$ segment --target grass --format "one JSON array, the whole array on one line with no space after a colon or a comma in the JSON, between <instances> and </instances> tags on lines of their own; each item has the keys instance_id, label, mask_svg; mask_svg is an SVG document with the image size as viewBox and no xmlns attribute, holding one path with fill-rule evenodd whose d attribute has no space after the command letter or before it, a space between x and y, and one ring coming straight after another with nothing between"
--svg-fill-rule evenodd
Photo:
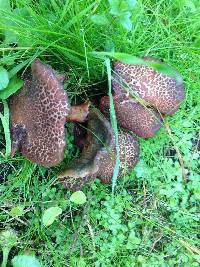
<instances>
[{"instance_id":1,"label":"grass","mask_svg":"<svg viewBox=\"0 0 200 267\"><path fill-rule=\"evenodd\" d=\"M199 266L200 259L199 242L199 201L200 197L199 132L200 110L199 106L200 96L199 90L200 84L200 49L196 42L199 36L200 20L199 22L200 8L199 1L176 0L172 1L162 0L156 1L150 0L138 1L132 12L133 29L128 31L115 19L110 14L108 1L94 1L90 0L78 1L64 1L46 0L33 1L17 0L11 1L11 7L16 8L14 13L6 9L0 10L0 51L2 55L0 64L8 70L12 70L18 66L29 65L36 56L53 66L55 70L67 72L69 77L66 87L72 103L108 92L106 67L102 60L93 56L92 51L112 51L128 53L137 56L147 55L162 58L165 62L178 69L184 79L186 98L177 113L172 117L166 117L166 124L170 126L171 133L164 126L153 139L140 140L141 150L140 161L131 173L124 177L117 183L114 200L112 196L111 186L102 185L98 179L83 189L88 199L85 205L76 205L69 201L71 193L64 189L56 179L56 173L65 165L48 169L32 164L18 153L14 158L4 158L6 143L2 124L0 129L0 229L11 228L17 231L19 242L11 251L9 259L18 254L35 254L44 265L57 267L70 266L140 266L144 267L149 266ZM53 206L60 206L64 212L50 227L44 227L41 222L44 210ZM69 142L65 156L65 163L78 155L68 128ZM90 19L92 15L105 13L110 23L104 26L95 23ZM11 209L19 206L23 207L23 214L17 217L12 215ZM180 160L177 149L180 153L187 178L187 184L183 180ZM17 42L17 46L9 43Z\"/></svg>"}]
</instances>

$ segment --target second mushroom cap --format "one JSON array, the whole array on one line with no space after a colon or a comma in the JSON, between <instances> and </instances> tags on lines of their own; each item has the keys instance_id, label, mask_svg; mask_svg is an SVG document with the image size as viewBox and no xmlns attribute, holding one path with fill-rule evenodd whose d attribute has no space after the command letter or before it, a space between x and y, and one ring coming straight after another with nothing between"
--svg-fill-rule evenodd
<instances>
[{"instance_id":1,"label":"second mushroom cap","mask_svg":"<svg viewBox=\"0 0 200 267\"><path fill-rule=\"evenodd\" d=\"M119 61L113 62L113 89L117 95L126 92L120 83L121 79L129 86L130 93L134 92L138 93L140 97L144 100L150 105L157 109L160 112L167 115L172 115L178 108L184 98L184 92L183 83L179 73L174 70L175 77L169 76L165 74L160 73L151 67L145 65L127 64L123 63ZM160 60L148 57L144 57L142 60L156 62ZM163 62L159 64L164 64Z\"/></svg>"},{"instance_id":2,"label":"second mushroom cap","mask_svg":"<svg viewBox=\"0 0 200 267\"><path fill-rule=\"evenodd\" d=\"M149 138L155 135L156 133L162 126L159 114L154 110L146 107L136 101L131 97L129 97L124 94L120 94L118 95L113 95L113 100L118 124L122 127L131 131L138 136L144 138ZM108 115L109 111L110 102L108 96L104 96L100 102L100 109L104 114Z\"/></svg>"}]
</instances>

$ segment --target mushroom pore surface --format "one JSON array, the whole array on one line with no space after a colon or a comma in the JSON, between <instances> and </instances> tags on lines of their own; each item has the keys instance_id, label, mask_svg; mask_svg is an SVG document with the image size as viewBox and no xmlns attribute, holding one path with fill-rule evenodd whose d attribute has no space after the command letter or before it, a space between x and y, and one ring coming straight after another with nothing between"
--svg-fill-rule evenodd
<instances>
[{"instance_id":1,"label":"mushroom pore surface","mask_svg":"<svg viewBox=\"0 0 200 267\"><path fill-rule=\"evenodd\" d=\"M150 67L145 65L127 64L117 61L113 63L113 72L114 70L113 79L113 89L116 94L124 93L125 90L120 83L121 78L128 86L128 90L139 94L139 96L155 108L160 112L167 115L172 115L178 108L184 98L184 92L183 83L181 77L175 70L176 76L180 78L178 79L175 77L168 76L157 71ZM158 62L159 60L147 57L142 58L146 61Z\"/></svg>"},{"instance_id":2,"label":"mushroom pore surface","mask_svg":"<svg viewBox=\"0 0 200 267\"><path fill-rule=\"evenodd\" d=\"M29 78L25 80L24 86L20 92L12 96L10 100L11 122L12 154L13 156L18 148L20 149L23 155L33 162L46 166L54 166L63 160L65 144L65 137L64 126L66 121L66 117L70 112L70 107L67 95L64 90L62 83L64 79L63 75L59 75L48 65L44 64L37 58L33 63L31 69L31 74Z\"/></svg>"},{"instance_id":3,"label":"mushroom pore surface","mask_svg":"<svg viewBox=\"0 0 200 267\"><path fill-rule=\"evenodd\" d=\"M121 130L118 135L119 144L120 152L120 166L119 173L117 178L119 179L120 177L124 175L128 172L131 171L138 161L139 159L139 155L140 151L138 139L133 136L129 134L125 131ZM111 151L100 158L99 162L99 166L97 174L97 177L103 182L101 183L111 184L112 182L112 178L115 165L116 153L116 151L115 146Z\"/></svg>"}]
</instances>

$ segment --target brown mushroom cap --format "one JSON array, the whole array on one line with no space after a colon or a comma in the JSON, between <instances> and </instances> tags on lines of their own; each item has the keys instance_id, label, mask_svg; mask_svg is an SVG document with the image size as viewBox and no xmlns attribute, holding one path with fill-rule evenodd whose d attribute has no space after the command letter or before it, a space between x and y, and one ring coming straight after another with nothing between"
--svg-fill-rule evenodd
<instances>
[{"instance_id":1,"label":"brown mushroom cap","mask_svg":"<svg viewBox=\"0 0 200 267\"><path fill-rule=\"evenodd\" d=\"M33 162L46 166L52 166L57 164L62 161L64 156L65 140L64 126L66 121L66 117L70 112L70 107L67 95L64 90L62 82L64 78L63 75L59 75L49 66L43 63L37 58L33 63L31 69L32 74L30 78L26 79L22 90L18 93L11 97L10 101L11 121L12 154L13 156L18 148L20 149L23 155Z\"/></svg>"},{"instance_id":2,"label":"brown mushroom cap","mask_svg":"<svg viewBox=\"0 0 200 267\"><path fill-rule=\"evenodd\" d=\"M117 61L113 63L114 76L113 74L113 89L116 94L123 93L125 89L119 84L121 78L129 87L134 92L138 92L139 96L155 108L160 112L164 114L171 115L177 110L184 98L184 93L183 82L179 80L174 77L168 76L159 72L148 66L144 65L127 64ZM142 58L147 61L151 61L158 62L158 60L147 57ZM181 76L176 72L178 77Z\"/></svg>"},{"instance_id":3,"label":"brown mushroom cap","mask_svg":"<svg viewBox=\"0 0 200 267\"><path fill-rule=\"evenodd\" d=\"M64 171L58 177L66 188L73 191L79 190L86 184L97 177L101 179L105 183L110 183L112 179L113 171L114 170L116 153L115 146L115 137L112 129L110 124L101 113L94 109L90 111L88 118L88 128L86 142L80 157L71 162ZM126 169L130 170L137 163L139 156L139 144L137 140L126 132L119 133L120 158L121 162L120 170L118 178L124 174L125 168L126 164Z\"/></svg>"},{"instance_id":4,"label":"brown mushroom cap","mask_svg":"<svg viewBox=\"0 0 200 267\"><path fill-rule=\"evenodd\" d=\"M131 131L138 136L144 138L149 138L155 135L156 132L160 129L162 125L160 120L159 115L155 110L147 108L136 101L132 98L125 95L125 94L113 95L113 100L115 107L115 111L117 119L118 124L122 127ZM109 115L109 96L104 96L100 102L100 109L104 114Z\"/></svg>"},{"instance_id":5,"label":"brown mushroom cap","mask_svg":"<svg viewBox=\"0 0 200 267\"><path fill-rule=\"evenodd\" d=\"M139 151L140 153L139 144L137 138L129 134L125 131L123 130L118 134L120 153L120 168L118 176L118 179L125 175L128 171L132 170L134 166L135 166L139 159ZM99 166L97 174L97 177L103 182L101 183L110 184L112 183L112 178L115 165L115 154L116 156L115 148L113 148L111 152L112 153L108 153L99 159Z\"/></svg>"}]
</instances>

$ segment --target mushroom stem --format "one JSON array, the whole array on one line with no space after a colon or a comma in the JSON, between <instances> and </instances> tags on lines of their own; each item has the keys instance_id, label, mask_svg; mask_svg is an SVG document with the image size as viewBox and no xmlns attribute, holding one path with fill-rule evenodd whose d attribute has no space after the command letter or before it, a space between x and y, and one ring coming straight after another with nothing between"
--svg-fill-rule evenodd
<instances>
[{"instance_id":1,"label":"mushroom stem","mask_svg":"<svg viewBox=\"0 0 200 267\"><path fill-rule=\"evenodd\" d=\"M66 117L66 121L69 122L85 122L89 112L90 103L87 99L87 101L79 105L77 105L71 106L71 110L69 115Z\"/></svg>"}]
</instances>

